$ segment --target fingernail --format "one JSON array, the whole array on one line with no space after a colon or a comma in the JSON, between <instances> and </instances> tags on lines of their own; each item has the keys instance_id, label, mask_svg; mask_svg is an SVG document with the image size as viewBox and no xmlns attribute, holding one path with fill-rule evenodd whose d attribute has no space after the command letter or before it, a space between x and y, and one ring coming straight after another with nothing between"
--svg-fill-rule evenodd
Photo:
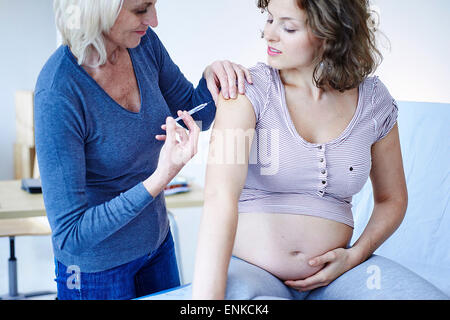
<instances>
[{"instance_id":1,"label":"fingernail","mask_svg":"<svg viewBox=\"0 0 450 320\"><path fill-rule=\"evenodd\" d=\"M309 263L309 265L313 266L315 263L315 261L314 260L310 260Z\"/></svg>"}]
</instances>

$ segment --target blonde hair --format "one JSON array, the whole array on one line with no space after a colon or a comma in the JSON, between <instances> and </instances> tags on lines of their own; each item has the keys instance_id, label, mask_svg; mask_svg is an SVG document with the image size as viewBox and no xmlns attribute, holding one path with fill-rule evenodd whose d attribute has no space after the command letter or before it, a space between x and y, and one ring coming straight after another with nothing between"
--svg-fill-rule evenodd
<instances>
[{"instance_id":1,"label":"blonde hair","mask_svg":"<svg viewBox=\"0 0 450 320\"><path fill-rule=\"evenodd\" d=\"M90 67L97 67L105 64L107 60L107 56L103 33L108 33L114 24L122 8L123 0L54 0L53 4L55 16L55 21L62 38L63 45L68 45L78 61L79 65L85 64L87 57L96 52L98 55L98 62Z\"/></svg>"}]
</instances>

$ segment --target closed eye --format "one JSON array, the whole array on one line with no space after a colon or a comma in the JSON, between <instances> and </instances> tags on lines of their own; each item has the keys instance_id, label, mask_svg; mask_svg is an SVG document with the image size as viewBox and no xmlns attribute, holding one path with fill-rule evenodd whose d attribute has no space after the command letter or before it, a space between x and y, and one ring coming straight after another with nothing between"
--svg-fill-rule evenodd
<instances>
[{"instance_id":1,"label":"closed eye","mask_svg":"<svg viewBox=\"0 0 450 320\"><path fill-rule=\"evenodd\" d=\"M145 4L145 7L142 7L134 12L137 14L143 14L147 13L148 10L147 10L151 5L152 7L153 3L149 2Z\"/></svg>"}]
</instances>

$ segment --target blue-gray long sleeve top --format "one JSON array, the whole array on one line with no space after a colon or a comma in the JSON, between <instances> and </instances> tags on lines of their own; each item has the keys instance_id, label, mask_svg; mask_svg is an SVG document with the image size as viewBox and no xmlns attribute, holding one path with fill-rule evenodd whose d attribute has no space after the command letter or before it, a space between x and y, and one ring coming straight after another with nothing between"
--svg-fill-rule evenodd
<instances>
[{"instance_id":1,"label":"blue-gray long sleeve top","mask_svg":"<svg viewBox=\"0 0 450 320\"><path fill-rule=\"evenodd\" d=\"M163 192L153 198L141 183L155 172L163 142L156 140L155 134L165 134L160 127L168 116L176 117L176 110L189 110L198 105L212 100L203 77L196 88L186 79L172 60L153 30L149 28L138 47L129 50L141 96L141 110L137 113L128 111L115 102L79 65L67 46L61 46L49 59L39 75L35 90L35 122L36 148L42 184L45 207L52 230L52 241L55 258L66 265L77 265L83 273L102 271L126 263L151 252L159 247L167 234L169 226ZM202 130L208 130L215 116L216 107L213 103L193 116L196 121L201 121Z\"/></svg>"}]
</instances>

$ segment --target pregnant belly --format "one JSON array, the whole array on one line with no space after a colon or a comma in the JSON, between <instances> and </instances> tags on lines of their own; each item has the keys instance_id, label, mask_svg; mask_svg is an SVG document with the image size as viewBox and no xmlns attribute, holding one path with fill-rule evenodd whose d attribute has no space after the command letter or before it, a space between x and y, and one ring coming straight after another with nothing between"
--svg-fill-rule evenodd
<instances>
[{"instance_id":1,"label":"pregnant belly","mask_svg":"<svg viewBox=\"0 0 450 320\"><path fill-rule=\"evenodd\" d=\"M353 229L345 224L317 217L302 215L271 213L240 213L233 252L235 256L260 267L271 273L282 280L298 280L303 279L315 273L325 266L310 267L308 263L309 259L325 253L336 248L346 247L352 236Z\"/></svg>"}]
</instances>

